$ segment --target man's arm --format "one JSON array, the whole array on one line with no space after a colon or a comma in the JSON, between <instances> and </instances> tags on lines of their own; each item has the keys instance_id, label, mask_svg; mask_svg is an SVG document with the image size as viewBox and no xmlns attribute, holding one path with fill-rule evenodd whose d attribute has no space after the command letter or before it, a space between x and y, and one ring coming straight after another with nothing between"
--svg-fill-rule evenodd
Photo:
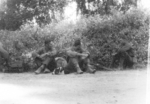
<instances>
[{"instance_id":1,"label":"man's arm","mask_svg":"<svg viewBox=\"0 0 150 104\"><path fill-rule=\"evenodd\" d=\"M47 57L45 56L52 57L54 56L57 55L57 52L55 48L52 49L52 50L45 53L40 56L43 57Z\"/></svg>"},{"instance_id":2,"label":"man's arm","mask_svg":"<svg viewBox=\"0 0 150 104\"><path fill-rule=\"evenodd\" d=\"M81 56L83 59L86 58L90 56L90 52L82 46L81 45L81 50L82 56Z\"/></svg>"},{"instance_id":3,"label":"man's arm","mask_svg":"<svg viewBox=\"0 0 150 104\"><path fill-rule=\"evenodd\" d=\"M3 48L3 44L0 42L0 52L1 56L5 59L9 59L9 53Z\"/></svg>"},{"instance_id":4,"label":"man's arm","mask_svg":"<svg viewBox=\"0 0 150 104\"><path fill-rule=\"evenodd\" d=\"M45 53L44 52L44 49L42 48L40 49L39 50L32 53L32 57L36 58L37 57L41 58L41 54Z\"/></svg>"},{"instance_id":5,"label":"man's arm","mask_svg":"<svg viewBox=\"0 0 150 104\"><path fill-rule=\"evenodd\" d=\"M88 57L89 56L89 52L86 50L82 49L78 50L81 52L78 52L74 47L72 48L67 50L66 52L68 56L73 57L78 57L76 56L83 57Z\"/></svg>"},{"instance_id":6,"label":"man's arm","mask_svg":"<svg viewBox=\"0 0 150 104\"><path fill-rule=\"evenodd\" d=\"M46 53L44 54L51 57L56 55L57 53L56 49L53 49L53 50Z\"/></svg>"}]
</instances>

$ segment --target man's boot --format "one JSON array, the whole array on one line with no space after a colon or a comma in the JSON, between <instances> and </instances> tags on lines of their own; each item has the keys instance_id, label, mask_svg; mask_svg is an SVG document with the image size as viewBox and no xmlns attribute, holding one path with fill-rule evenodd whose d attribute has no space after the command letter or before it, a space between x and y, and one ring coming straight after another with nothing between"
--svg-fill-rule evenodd
<instances>
[{"instance_id":1,"label":"man's boot","mask_svg":"<svg viewBox=\"0 0 150 104\"><path fill-rule=\"evenodd\" d=\"M123 70L124 69L123 65L124 67L124 58L121 58L119 64L119 70Z\"/></svg>"},{"instance_id":2,"label":"man's boot","mask_svg":"<svg viewBox=\"0 0 150 104\"><path fill-rule=\"evenodd\" d=\"M44 73L50 73L50 70L47 68L45 68Z\"/></svg>"},{"instance_id":3,"label":"man's boot","mask_svg":"<svg viewBox=\"0 0 150 104\"><path fill-rule=\"evenodd\" d=\"M87 65L86 68L86 72L89 73L90 73L94 74L96 71L96 69L92 69L90 65Z\"/></svg>"},{"instance_id":4,"label":"man's boot","mask_svg":"<svg viewBox=\"0 0 150 104\"><path fill-rule=\"evenodd\" d=\"M44 70L45 66L43 65L41 65L35 72L35 74L39 74Z\"/></svg>"},{"instance_id":5,"label":"man's boot","mask_svg":"<svg viewBox=\"0 0 150 104\"><path fill-rule=\"evenodd\" d=\"M79 66L80 65L75 65L76 71L77 69L77 74L83 74L83 72Z\"/></svg>"}]
</instances>

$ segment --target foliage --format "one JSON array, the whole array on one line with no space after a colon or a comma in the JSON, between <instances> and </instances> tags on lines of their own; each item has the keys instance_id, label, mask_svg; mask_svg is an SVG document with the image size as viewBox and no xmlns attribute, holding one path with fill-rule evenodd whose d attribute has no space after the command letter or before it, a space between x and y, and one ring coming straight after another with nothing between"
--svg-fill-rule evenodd
<instances>
[{"instance_id":1,"label":"foliage","mask_svg":"<svg viewBox=\"0 0 150 104\"><path fill-rule=\"evenodd\" d=\"M112 54L116 52L118 50L121 40L124 40L132 44L133 44L133 48L135 49L135 55L137 58L138 63L146 63L148 50L148 24L148 17L144 11L136 9L130 9L130 10L126 12L126 14L121 13L123 12L116 12L112 13L112 16L101 16L97 15L93 17L93 16L90 17L85 19L84 17L79 23L85 24L87 26L83 26L86 28L82 28L82 35L89 39L93 46L94 50L93 59L94 61L102 64L103 65L108 66L110 62Z\"/></svg>"},{"instance_id":2,"label":"foliage","mask_svg":"<svg viewBox=\"0 0 150 104\"><path fill-rule=\"evenodd\" d=\"M36 21L39 25L46 24L50 23L53 19L56 19L56 12L61 12L59 13L63 14L63 9L67 3L67 0L7 0L6 5L7 9L6 7L5 10L1 11L0 20L1 23L2 21L1 27L0 25L1 29L3 29L14 30L19 29L21 25L25 23L27 21L35 19Z\"/></svg>"},{"instance_id":3,"label":"foliage","mask_svg":"<svg viewBox=\"0 0 150 104\"><path fill-rule=\"evenodd\" d=\"M120 0L122 1L118 0L75 0L77 4L78 12L78 14L80 10L82 12L80 13L84 15L86 14L90 15L97 14L105 15L106 14L110 14L111 8L115 8L119 11L123 11L125 13L131 6L135 6L136 8L138 0Z\"/></svg>"},{"instance_id":4,"label":"foliage","mask_svg":"<svg viewBox=\"0 0 150 104\"><path fill-rule=\"evenodd\" d=\"M76 25L62 21L58 23L54 22L50 24L43 27L40 27L31 23L29 23L22 25L21 30L13 31L0 31L0 41L4 44L6 48L10 53L14 53L17 55L21 55L21 54L26 57L30 57L31 59L31 53L36 50L43 46L43 43L45 39L49 38L53 39L54 44L58 50L66 48L69 48L73 43L73 39L81 37L83 40L84 45L91 53L91 60L96 63L99 63L107 67L110 63L111 57L113 53L117 52L120 42L120 40L125 40L133 44L133 46L135 50L135 54L139 63L143 63L145 64L147 60L148 46L148 17L143 11L136 9L132 9L123 14L122 12L112 11L112 15L110 16L105 16L107 15L102 16L98 15L86 17L82 17L82 18ZM15 41L18 40L19 42L17 46L15 46Z\"/></svg>"},{"instance_id":5,"label":"foliage","mask_svg":"<svg viewBox=\"0 0 150 104\"><path fill-rule=\"evenodd\" d=\"M96 14L107 15L111 14L111 12L112 8L116 8L119 11L123 11L124 13L132 6L137 6L137 1L139 0L122 0L121 4L120 2L119 4L119 0L4 0L4 1L0 9L0 29L12 30L16 30L21 28L19 27L28 21L36 20L34 21L37 23L41 26L46 25L52 22L52 21L56 21L62 19L64 14L64 7L69 3L73 1L75 1L77 4L77 12L78 14L81 13L81 15L92 15Z\"/></svg>"}]
</instances>

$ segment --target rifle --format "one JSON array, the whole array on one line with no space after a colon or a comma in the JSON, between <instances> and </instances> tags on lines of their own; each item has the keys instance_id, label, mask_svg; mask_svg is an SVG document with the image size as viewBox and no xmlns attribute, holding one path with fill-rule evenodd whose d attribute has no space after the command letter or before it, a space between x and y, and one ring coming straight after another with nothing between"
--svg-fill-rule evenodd
<instances>
[{"instance_id":1,"label":"rifle","mask_svg":"<svg viewBox=\"0 0 150 104\"><path fill-rule=\"evenodd\" d=\"M112 69L106 67L97 63L97 64L92 63L90 64L94 66L98 69L102 69L108 71L112 71Z\"/></svg>"}]
</instances>

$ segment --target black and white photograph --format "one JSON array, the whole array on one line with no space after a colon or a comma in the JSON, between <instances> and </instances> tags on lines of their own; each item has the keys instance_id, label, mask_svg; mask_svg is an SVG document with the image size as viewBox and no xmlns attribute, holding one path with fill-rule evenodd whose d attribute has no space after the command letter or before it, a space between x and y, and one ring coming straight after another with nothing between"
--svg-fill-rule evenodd
<instances>
[{"instance_id":1,"label":"black and white photograph","mask_svg":"<svg viewBox=\"0 0 150 104\"><path fill-rule=\"evenodd\" d=\"M0 0L0 104L150 104L150 28L149 24L150 14L150 0Z\"/></svg>"}]
</instances>

